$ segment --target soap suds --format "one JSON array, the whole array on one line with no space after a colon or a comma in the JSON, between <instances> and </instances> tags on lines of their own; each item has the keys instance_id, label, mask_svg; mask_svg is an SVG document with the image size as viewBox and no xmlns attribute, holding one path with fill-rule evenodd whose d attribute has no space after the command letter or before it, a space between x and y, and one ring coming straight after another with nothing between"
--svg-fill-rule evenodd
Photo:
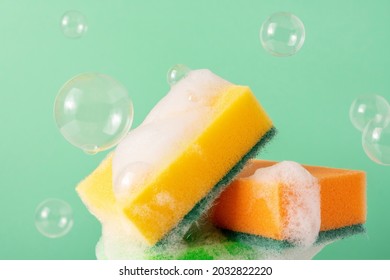
<instances>
[{"instance_id":1,"label":"soap suds","mask_svg":"<svg viewBox=\"0 0 390 280\"><path fill-rule=\"evenodd\" d=\"M172 87L168 93L151 111L140 126L130 132L120 143L116 148L113 160L113 177L114 193L119 202L123 203L135 194L140 187L153 179L152 176L162 171L179 155L188 148L191 143L204 129L212 119L214 99L232 84L219 77L208 70L194 70ZM197 151L195 146L193 151L201 152L201 150Z\"/></svg>"},{"instance_id":2,"label":"soap suds","mask_svg":"<svg viewBox=\"0 0 390 280\"><path fill-rule=\"evenodd\" d=\"M253 175L247 178L252 179L270 188L281 187L283 193L282 198L286 212L286 216L283 222L283 238L296 245L307 247L313 244L316 240L318 236L321 224L320 201L320 189L318 180L309 173L306 169L296 162L284 161L269 167L258 169ZM267 201L267 188L263 191L256 194ZM269 208L276 210L274 205L270 205Z\"/></svg>"},{"instance_id":3,"label":"soap suds","mask_svg":"<svg viewBox=\"0 0 390 280\"><path fill-rule=\"evenodd\" d=\"M161 99L157 105L153 108L145 119L143 124L151 123L157 120L162 120L174 116L179 116L188 112L206 108L211 106L214 99L216 97L227 88L233 84L214 74L210 70L204 69L202 70L195 70L190 72L187 76L171 87L171 89L166 96Z\"/></svg>"}]
</instances>

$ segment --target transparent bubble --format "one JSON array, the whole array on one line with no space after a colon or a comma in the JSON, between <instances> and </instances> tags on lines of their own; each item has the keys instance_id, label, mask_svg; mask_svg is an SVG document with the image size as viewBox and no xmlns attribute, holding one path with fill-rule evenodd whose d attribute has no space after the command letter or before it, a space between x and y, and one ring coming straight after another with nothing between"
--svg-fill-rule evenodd
<instances>
[{"instance_id":1,"label":"transparent bubble","mask_svg":"<svg viewBox=\"0 0 390 280\"><path fill-rule=\"evenodd\" d=\"M82 36L86 33L88 28L87 23L87 21L83 14L77 11L68 11L62 16L61 21L61 26L63 33L66 37L73 38L78 38Z\"/></svg>"},{"instance_id":2,"label":"transparent bubble","mask_svg":"<svg viewBox=\"0 0 390 280\"><path fill-rule=\"evenodd\" d=\"M50 238L57 238L66 235L71 229L73 225L73 215L72 210L68 203L64 201L57 199L48 199L39 204L35 213L35 225L39 232L43 235Z\"/></svg>"},{"instance_id":3,"label":"transparent bubble","mask_svg":"<svg viewBox=\"0 0 390 280\"><path fill-rule=\"evenodd\" d=\"M276 13L269 17L262 25L260 31L260 38L263 48L273 55L278 56L289 56L294 54L300 50L304 42L305 38L305 29L303 24L301 20L297 17L290 13L283 12L279 13Z\"/></svg>"},{"instance_id":4,"label":"transparent bubble","mask_svg":"<svg viewBox=\"0 0 390 280\"><path fill-rule=\"evenodd\" d=\"M167 81L170 86L172 86L182 79L182 78L186 77L191 70L191 69L186 66L182 64L179 64L175 65L168 70L167 77Z\"/></svg>"},{"instance_id":5,"label":"transparent bubble","mask_svg":"<svg viewBox=\"0 0 390 280\"><path fill-rule=\"evenodd\" d=\"M354 100L350 108L349 115L352 123L358 130L363 131L369 122L374 119L379 122L386 116L390 114L390 107L386 99L381 96L377 95L363 95Z\"/></svg>"},{"instance_id":6,"label":"transparent bubble","mask_svg":"<svg viewBox=\"0 0 390 280\"><path fill-rule=\"evenodd\" d=\"M363 131L362 140L363 149L369 158L375 162L379 164L386 165L390 165L390 114L385 117L378 119L374 118L369 122Z\"/></svg>"},{"instance_id":7,"label":"transparent bubble","mask_svg":"<svg viewBox=\"0 0 390 280\"><path fill-rule=\"evenodd\" d=\"M121 171L119 173L114 180L113 184L114 186L114 192L118 199L125 196L127 197L132 192L136 191L135 183L139 183L136 185L142 185L143 180L145 180L146 175L149 170L150 172L150 164L143 162L136 162L128 165Z\"/></svg>"},{"instance_id":8,"label":"transparent bubble","mask_svg":"<svg viewBox=\"0 0 390 280\"><path fill-rule=\"evenodd\" d=\"M95 73L86 73L74 77L63 85L56 98L54 106L54 115L56 123L60 131L67 141L89 154L93 154L110 148L116 145L128 132L131 127L133 120L133 105L126 89L117 81L107 75Z\"/></svg>"}]
</instances>

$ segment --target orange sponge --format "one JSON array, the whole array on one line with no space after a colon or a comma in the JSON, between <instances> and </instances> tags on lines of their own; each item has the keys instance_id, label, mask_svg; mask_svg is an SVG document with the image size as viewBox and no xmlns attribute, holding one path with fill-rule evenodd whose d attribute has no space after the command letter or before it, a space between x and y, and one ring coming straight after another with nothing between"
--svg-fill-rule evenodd
<instances>
[{"instance_id":1,"label":"orange sponge","mask_svg":"<svg viewBox=\"0 0 390 280\"><path fill-rule=\"evenodd\" d=\"M222 194L217 200L211 211L211 216L214 224L219 227L233 231L247 233L280 240L288 239L285 235L287 212L292 200L287 198L293 196L290 189L286 188L285 182L277 181L270 183L265 183L254 179L254 174L261 169L274 166L276 162L260 160L253 160L247 166ZM325 231L353 225L366 223L366 185L365 172L359 171L312 166L303 166L309 173L317 179L320 191L320 231Z\"/></svg>"}]
</instances>

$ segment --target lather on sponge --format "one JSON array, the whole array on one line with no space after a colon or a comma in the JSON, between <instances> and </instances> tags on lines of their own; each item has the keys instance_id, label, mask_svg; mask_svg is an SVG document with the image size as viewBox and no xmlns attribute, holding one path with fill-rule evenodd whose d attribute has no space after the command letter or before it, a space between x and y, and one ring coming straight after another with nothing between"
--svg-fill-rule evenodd
<instances>
[{"instance_id":1,"label":"lather on sponge","mask_svg":"<svg viewBox=\"0 0 390 280\"><path fill-rule=\"evenodd\" d=\"M366 220L366 189L365 173L361 171L348 170L313 166L302 166L293 162L283 162L279 163L260 160L252 160L238 177L221 195L217 200L211 212L213 223L217 226L238 233L244 233L279 240L285 240L297 245L309 246L317 240L319 232L341 229L363 224Z\"/></svg>"},{"instance_id":2,"label":"lather on sponge","mask_svg":"<svg viewBox=\"0 0 390 280\"><path fill-rule=\"evenodd\" d=\"M111 215L107 208L105 212L112 216L103 223L103 233L96 249L98 259L241 259L310 259L329 243L346 237L364 232L362 225L365 221L365 177L364 172L321 167L305 166L305 170L300 164L292 162L279 163L259 160L252 160L246 167L226 189L215 203L213 209L193 224L182 239L169 246L159 246L147 247L137 244L117 215ZM276 228L275 224L280 226L277 232L282 232L285 225L281 213L287 210L282 200L290 202L290 211L295 208L295 212L289 213L292 224L289 231L284 232L287 236L280 235L273 239L259 237L271 237L263 230L268 227L268 233ZM97 170L95 179L100 181L103 185L110 184L110 176L101 176L111 172L102 172L110 165L106 162ZM222 212L230 224L223 230L214 226L216 209ZM294 183L287 187L280 185L282 181L287 182L287 178ZM265 185L266 180L268 175L268 183L272 179L274 184ZM244 225L257 229L257 231L250 231ZM304 194L311 187L315 187L314 191ZM300 184L295 184L298 176L300 176ZM283 240L293 241L293 244L287 243ZM99 204L101 209L105 208L104 204ZM307 197L297 197L297 195L307 195ZM236 218L231 214L235 212ZM111 203L109 198L107 205ZM244 211L245 207L250 211ZM297 222L303 222L300 226Z\"/></svg>"},{"instance_id":3,"label":"lather on sponge","mask_svg":"<svg viewBox=\"0 0 390 280\"><path fill-rule=\"evenodd\" d=\"M161 100L138 128L134 130L120 144L114 153L110 154L92 174L79 184L77 191L88 208L102 223L102 236L96 247L96 254L99 259L270 259L311 258L327 244L335 240L364 231L359 225L365 222L365 181L363 172L305 166L292 162L279 163L254 160L226 187L244 165L275 133L272 123L247 87L237 86L225 81L206 70L197 70L173 87L168 95ZM214 208L208 211L212 203Z\"/></svg>"},{"instance_id":4,"label":"lather on sponge","mask_svg":"<svg viewBox=\"0 0 390 280\"><path fill-rule=\"evenodd\" d=\"M188 76L172 87L171 91L159 102L140 126L133 130L129 134L118 146L114 154L109 156L100 166L77 187L78 193L91 212L102 222L104 228L116 229L112 224L120 225L124 234L136 242L149 246L163 243L177 237L181 238L195 220L210 207L211 203L240 170L247 160L255 155L258 149L268 141L275 133L272 122L258 102L248 87L234 85L220 78L207 70L190 71Z\"/></svg>"}]
</instances>

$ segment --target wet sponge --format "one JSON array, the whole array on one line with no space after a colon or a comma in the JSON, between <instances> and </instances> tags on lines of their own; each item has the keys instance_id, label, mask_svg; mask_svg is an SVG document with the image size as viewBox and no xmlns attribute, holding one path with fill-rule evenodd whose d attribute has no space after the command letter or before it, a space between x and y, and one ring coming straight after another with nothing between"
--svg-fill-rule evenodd
<instances>
[{"instance_id":1,"label":"wet sponge","mask_svg":"<svg viewBox=\"0 0 390 280\"><path fill-rule=\"evenodd\" d=\"M304 188L299 180L303 176L296 173L305 173L296 164L284 162L280 163L258 160L253 160L232 184L221 194L212 210L212 218L215 225L222 228L237 232L241 232L281 240L286 240L303 245L309 245L315 241L319 231L332 230L353 225L363 224L366 220L365 172L358 171L310 166L304 166L306 172L312 175L305 178L310 182ZM292 170L291 175L286 175L287 170ZM315 190L319 186L319 193Z\"/></svg>"},{"instance_id":2,"label":"wet sponge","mask_svg":"<svg viewBox=\"0 0 390 280\"><path fill-rule=\"evenodd\" d=\"M170 93L155 107L143 123L129 134L119 145L115 152L112 165L110 157L93 173L77 187L78 193L91 212L103 222L108 215L119 217L133 239L150 246L170 237L173 230L179 237L186 232L192 221L209 208L210 204L223 188L239 172L239 168L251 157L255 156L256 152L275 133L272 122L248 87L234 85L220 79L209 71L198 70L192 72L184 79L174 86ZM120 174L130 168L131 180ZM114 182L108 180L111 175ZM131 170L133 166L137 172Z\"/></svg>"}]
</instances>

